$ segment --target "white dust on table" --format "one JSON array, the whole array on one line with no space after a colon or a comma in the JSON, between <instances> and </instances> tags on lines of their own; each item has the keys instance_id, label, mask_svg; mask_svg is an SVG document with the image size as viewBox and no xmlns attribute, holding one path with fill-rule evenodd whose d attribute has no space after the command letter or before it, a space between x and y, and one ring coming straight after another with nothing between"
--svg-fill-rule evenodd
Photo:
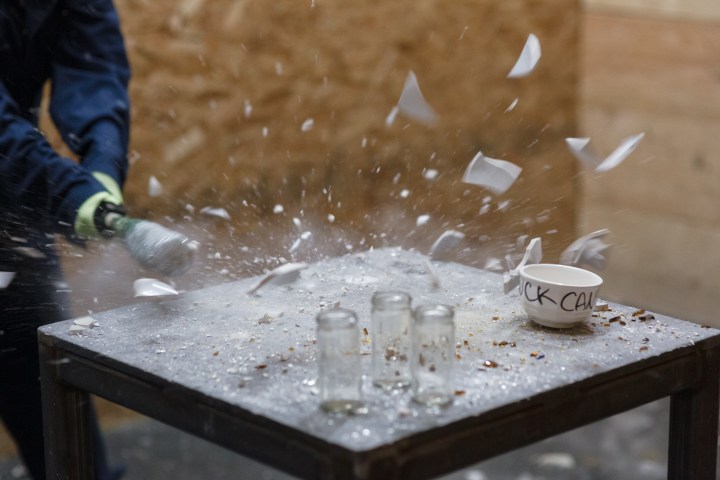
<instances>
[{"instance_id":1,"label":"white dust on table","mask_svg":"<svg viewBox=\"0 0 720 480\"><path fill-rule=\"evenodd\" d=\"M586 137L578 138L566 138L566 144L571 152L582 164L586 169L598 172L604 172L616 167L626 159L635 149L644 136L644 132L625 138L617 148L604 159L599 156L590 145L591 139Z\"/></svg>"},{"instance_id":2,"label":"white dust on table","mask_svg":"<svg viewBox=\"0 0 720 480\"><path fill-rule=\"evenodd\" d=\"M397 104L392 110L386 119L386 124L388 127L393 124L398 113L410 119L426 125L433 125L437 120L437 114L426 100L423 95L420 89L417 78L413 71L409 71L400 97Z\"/></svg>"},{"instance_id":3,"label":"white dust on table","mask_svg":"<svg viewBox=\"0 0 720 480\"><path fill-rule=\"evenodd\" d=\"M602 229L583 236L574 241L564 250L560 256L560 263L572 266L590 266L595 268L601 270L605 267L607 255L611 245L604 243L602 239L610 233L608 229Z\"/></svg>"},{"instance_id":4,"label":"white dust on table","mask_svg":"<svg viewBox=\"0 0 720 480\"><path fill-rule=\"evenodd\" d=\"M133 281L134 296L139 297L175 296L180 294L173 287L159 280L151 278L141 278Z\"/></svg>"},{"instance_id":5,"label":"white dust on table","mask_svg":"<svg viewBox=\"0 0 720 480\"><path fill-rule=\"evenodd\" d=\"M502 194L510 188L522 171L522 168L508 161L486 157L479 151L468 166L463 177L464 182L484 187L488 189L496 195Z\"/></svg>"},{"instance_id":6,"label":"white dust on table","mask_svg":"<svg viewBox=\"0 0 720 480\"><path fill-rule=\"evenodd\" d=\"M528 37L519 57L507 76L509 78L520 78L529 75L536 67L541 57L541 48L539 40L536 35L531 33Z\"/></svg>"}]
</instances>

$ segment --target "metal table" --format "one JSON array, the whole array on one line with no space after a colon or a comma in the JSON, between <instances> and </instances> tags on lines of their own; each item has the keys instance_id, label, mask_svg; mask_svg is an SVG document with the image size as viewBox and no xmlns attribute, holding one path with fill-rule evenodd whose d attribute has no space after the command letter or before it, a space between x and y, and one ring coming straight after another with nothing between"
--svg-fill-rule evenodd
<instances>
[{"instance_id":1,"label":"metal table","mask_svg":"<svg viewBox=\"0 0 720 480\"><path fill-rule=\"evenodd\" d=\"M432 262L442 287L435 289L422 254L396 249L381 249L312 263L291 285L266 285L253 296L246 293L259 279L247 279L92 315L99 325L78 335L70 335L73 320L42 327L39 334L49 479L91 479L87 400L89 392L303 478L350 479L430 478L664 397L671 396L669 479L715 479L720 368L720 331L619 305L570 330L551 330L528 321L517 296L503 296L500 275L453 263ZM457 341L454 402L449 408L433 411L412 403L409 392L383 393L366 382L363 388L370 412L363 416L330 416L319 411L316 387L315 313L338 305L358 311L361 328L370 329L369 310L372 292L398 288L411 292L415 305L440 301L456 308ZM369 373L370 336L363 332L362 362Z\"/></svg>"}]
</instances>

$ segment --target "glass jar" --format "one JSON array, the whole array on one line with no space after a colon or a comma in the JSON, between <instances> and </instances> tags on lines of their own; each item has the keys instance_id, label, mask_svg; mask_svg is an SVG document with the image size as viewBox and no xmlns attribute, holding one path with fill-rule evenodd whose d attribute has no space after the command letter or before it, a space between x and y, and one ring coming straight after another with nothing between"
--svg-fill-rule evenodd
<instances>
[{"instance_id":1,"label":"glass jar","mask_svg":"<svg viewBox=\"0 0 720 480\"><path fill-rule=\"evenodd\" d=\"M372 298L371 332L372 336L372 380L374 385L386 389L407 388L410 384L410 369L409 365L410 343L409 331L412 314L411 307L411 298L408 293L397 291L388 291L386 292L376 292Z\"/></svg>"},{"instance_id":2,"label":"glass jar","mask_svg":"<svg viewBox=\"0 0 720 480\"><path fill-rule=\"evenodd\" d=\"M444 305L426 305L415 308L411 332L412 338L411 367L413 400L427 406L445 406L451 402L453 393L452 378L452 370L455 354L455 337L454 314L451 307Z\"/></svg>"},{"instance_id":3,"label":"glass jar","mask_svg":"<svg viewBox=\"0 0 720 480\"><path fill-rule=\"evenodd\" d=\"M318 385L321 401L321 408L327 412L336 413L361 413L363 406L361 399L361 392L362 376L359 351L360 344L357 317L354 311L343 309L335 309L321 312L316 316L317 328L318 362Z\"/></svg>"}]
</instances>

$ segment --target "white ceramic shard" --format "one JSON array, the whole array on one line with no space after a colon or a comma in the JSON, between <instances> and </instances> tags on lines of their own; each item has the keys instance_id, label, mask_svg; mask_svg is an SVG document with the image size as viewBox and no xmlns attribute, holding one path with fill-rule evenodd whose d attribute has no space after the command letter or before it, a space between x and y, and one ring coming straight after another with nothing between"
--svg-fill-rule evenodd
<instances>
[{"instance_id":1,"label":"white ceramic shard","mask_svg":"<svg viewBox=\"0 0 720 480\"><path fill-rule=\"evenodd\" d=\"M436 180L439 173L438 170L434 169L428 169L423 172L423 176L425 180L432 181Z\"/></svg>"},{"instance_id":2,"label":"white ceramic shard","mask_svg":"<svg viewBox=\"0 0 720 480\"><path fill-rule=\"evenodd\" d=\"M509 78L520 78L529 75L536 67L541 57L541 48L539 40L536 35L530 33L520 55L515 64L507 76Z\"/></svg>"},{"instance_id":3,"label":"white ceramic shard","mask_svg":"<svg viewBox=\"0 0 720 480\"><path fill-rule=\"evenodd\" d=\"M429 216L431 215L424 214L419 216L418 216L416 220L416 226L420 227L426 225L429 221L431 217Z\"/></svg>"},{"instance_id":4,"label":"white ceramic shard","mask_svg":"<svg viewBox=\"0 0 720 480\"><path fill-rule=\"evenodd\" d=\"M13 272L0 271L0 289L3 289L8 287L14 278L16 274L17 273Z\"/></svg>"},{"instance_id":5,"label":"white ceramic shard","mask_svg":"<svg viewBox=\"0 0 720 480\"><path fill-rule=\"evenodd\" d=\"M273 209L273 213L275 214L279 214L284 212L284 208L283 205L279 204L276 204Z\"/></svg>"},{"instance_id":6,"label":"white ceramic shard","mask_svg":"<svg viewBox=\"0 0 720 480\"><path fill-rule=\"evenodd\" d=\"M566 144L571 152L583 165L587 169L599 172L604 172L616 167L626 159L635 149L644 136L644 132L625 138L621 143L610 155L603 159L597 155L590 145L591 139L586 137L580 138L566 138Z\"/></svg>"},{"instance_id":7,"label":"white ceramic shard","mask_svg":"<svg viewBox=\"0 0 720 480\"><path fill-rule=\"evenodd\" d=\"M506 108L505 113L511 112L516 106L519 100L519 97L513 100L510 105Z\"/></svg>"},{"instance_id":8,"label":"white ceramic shard","mask_svg":"<svg viewBox=\"0 0 720 480\"><path fill-rule=\"evenodd\" d=\"M74 320L73 322L76 326L77 325L81 326L85 328L92 328L98 326L98 324L96 320L91 317L87 316L86 317L82 317Z\"/></svg>"},{"instance_id":9,"label":"white ceramic shard","mask_svg":"<svg viewBox=\"0 0 720 480\"><path fill-rule=\"evenodd\" d=\"M255 293L265 285L271 282L277 284L285 284L294 282L299 278L301 269L302 270L308 267L306 263L288 263L278 267L271 271L264 277L252 288L248 292L249 296Z\"/></svg>"},{"instance_id":10,"label":"white ceramic shard","mask_svg":"<svg viewBox=\"0 0 720 480\"><path fill-rule=\"evenodd\" d=\"M42 252L34 247L15 247L11 248L18 253L29 258L36 259L45 259L46 255Z\"/></svg>"},{"instance_id":11,"label":"white ceramic shard","mask_svg":"<svg viewBox=\"0 0 720 480\"><path fill-rule=\"evenodd\" d=\"M406 79L403 90L397 105L400 113L409 118L427 125L433 125L437 120L437 115L425 99L421 92L414 72L410 71Z\"/></svg>"},{"instance_id":12,"label":"white ceramic shard","mask_svg":"<svg viewBox=\"0 0 720 480\"><path fill-rule=\"evenodd\" d=\"M150 176L148 182L148 195L151 197L159 197L163 193L163 188L161 184L155 176Z\"/></svg>"},{"instance_id":13,"label":"white ceramic shard","mask_svg":"<svg viewBox=\"0 0 720 480\"><path fill-rule=\"evenodd\" d=\"M70 325L68 333L71 335L80 335L84 332L88 330L87 328L79 325Z\"/></svg>"},{"instance_id":14,"label":"white ceramic shard","mask_svg":"<svg viewBox=\"0 0 720 480\"><path fill-rule=\"evenodd\" d=\"M144 297L167 296L180 295L174 288L167 284L158 280L150 278L142 278L135 280L133 284L135 297Z\"/></svg>"},{"instance_id":15,"label":"white ceramic shard","mask_svg":"<svg viewBox=\"0 0 720 480\"><path fill-rule=\"evenodd\" d=\"M560 255L560 263L571 266L591 266L599 270L604 269L606 262L606 258L610 245L605 244L601 239L609 234L609 229L602 229L583 236L571 243Z\"/></svg>"},{"instance_id":16,"label":"white ceramic shard","mask_svg":"<svg viewBox=\"0 0 720 480\"><path fill-rule=\"evenodd\" d=\"M522 171L522 168L510 162L502 160L486 157L479 151L468 166L463 177L464 182L481 186L486 188L497 195L502 194L510 188Z\"/></svg>"},{"instance_id":17,"label":"white ceramic shard","mask_svg":"<svg viewBox=\"0 0 720 480\"><path fill-rule=\"evenodd\" d=\"M451 251L464 239L465 235L461 232L453 230L449 230L441 234L431 247L430 253L430 257L434 259L440 258Z\"/></svg>"},{"instance_id":18,"label":"white ceramic shard","mask_svg":"<svg viewBox=\"0 0 720 480\"><path fill-rule=\"evenodd\" d=\"M313 129L314 125L314 119L312 118L308 118L302 123L301 127L301 131L303 132L307 132Z\"/></svg>"},{"instance_id":19,"label":"white ceramic shard","mask_svg":"<svg viewBox=\"0 0 720 480\"><path fill-rule=\"evenodd\" d=\"M224 208L218 207L219 208L211 207L203 207L200 211L201 214L208 216L220 218L224 220L230 220L231 218L228 212Z\"/></svg>"},{"instance_id":20,"label":"white ceramic shard","mask_svg":"<svg viewBox=\"0 0 720 480\"><path fill-rule=\"evenodd\" d=\"M542 242L540 237L536 237L531 239L519 264L504 274L503 279L504 293L508 294L514 289L518 287L520 282L519 271L524 265L537 264L541 262L543 257L542 250Z\"/></svg>"}]
</instances>

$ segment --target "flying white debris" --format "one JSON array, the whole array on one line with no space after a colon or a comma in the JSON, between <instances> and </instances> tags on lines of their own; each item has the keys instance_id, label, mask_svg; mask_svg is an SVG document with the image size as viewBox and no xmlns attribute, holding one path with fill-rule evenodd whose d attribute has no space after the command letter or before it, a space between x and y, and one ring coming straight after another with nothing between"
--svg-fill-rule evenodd
<instances>
[{"instance_id":1,"label":"flying white debris","mask_svg":"<svg viewBox=\"0 0 720 480\"><path fill-rule=\"evenodd\" d=\"M464 233L453 230L448 230L443 233L433 244L430 251L430 258L437 259L442 257L456 247L465 236Z\"/></svg>"},{"instance_id":2,"label":"flying white debris","mask_svg":"<svg viewBox=\"0 0 720 480\"><path fill-rule=\"evenodd\" d=\"M13 272L0 271L0 289L8 288L6 287L11 283L17 273Z\"/></svg>"},{"instance_id":3,"label":"flying white debris","mask_svg":"<svg viewBox=\"0 0 720 480\"><path fill-rule=\"evenodd\" d=\"M399 194L401 198L408 198L411 192L407 189L403 189Z\"/></svg>"},{"instance_id":4,"label":"flying white debris","mask_svg":"<svg viewBox=\"0 0 720 480\"><path fill-rule=\"evenodd\" d=\"M42 259L46 258L46 254L39 250L33 247L21 247L14 247L11 249L24 256L35 259Z\"/></svg>"},{"instance_id":5,"label":"flying white debris","mask_svg":"<svg viewBox=\"0 0 720 480\"><path fill-rule=\"evenodd\" d=\"M273 209L273 213L278 214L282 213L284 212L284 208L283 205L279 204L276 204Z\"/></svg>"},{"instance_id":6,"label":"flying white debris","mask_svg":"<svg viewBox=\"0 0 720 480\"><path fill-rule=\"evenodd\" d=\"M134 281L133 285L135 294L135 297L143 297L166 296L177 295L179 294L174 288L167 284L158 280L150 278L141 278Z\"/></svg>"},{"instance_id":7,"label":"flying white debris","mask_svg":"<svg viewBox=\"0 0 720 480\"><path fill-rule=\"evenodd\" d=\"M519 100L519 96L512 101L510 105L506 108L505 113L511 112L516 106Z\"/></svg>"},{"instance_id":8,"label":"flying white debris","mask_svg":"<svg viewBox=\"0 0 720 480\"><path fill-rule=\"evenodd\" d=\"M618 147L605 159L601 159L590 146L590 138L566 138L566 143L572 154L582 163L585 168L599 172L605 172L617 166L625 160L635 149L644 136L644 132L624 139Z\"/></svg>"},{"instance_id":9,"label":"flying white debris","mask_svg":"<svg viewBox=\"0 0 720 480\"><path fill-rule=\"evenodd\" d=\"M433 125L437 120L437 115L432 108L427 102L421 92L414 72L410 71L409 72L405 82L404 87L397 105L400 113L409 118L427 125Z\"/></svg>"},{"instance_id":10,"label":"flying white debris","mask_svg":"<svg viewBox=\"0 0 720 480\"><path fill-rule=\"evenodd\" d=\"M535 264L542 262L542 243L540 237L536 237L531 240L526 248L525 253L518 265L503 275L504 294L507 294L515 288L519 286L520 280L519 275L519 271L524 265Z\"/></svg>"},{"instance_id":11,"label":"flying white debris","mask_svg":"<svg viewBox=\"0 0 720 480\"><path fill-rule=\"evenodd\" d=\"M606 244L601 239L610 233L608 229L602 229L583 236L571 243L563 252L560 256L560 264L575 266L588 265L600 270L604 269L606 262L606 255L611 246Z\"/></svg>"},{"instance_id":12,"label":"flying white debris","mask_svg":"<svg viewBox=\"0 0 720 480\"><path fill-rule=\"evenodd\" d=\"M521 53L515 64L507 76L509 78L520 78L528 75L536 68L541 56L541 48L539 40L532 32L528 37Z\"/></svg>"},{"instance_id":13,"label":"flying white debris","mask_svg":"<svg viewBox=\"0 0 720 480\"><path fill-rule=\"evenodd\" d=\"M423 176L425 180L432 181L436 180L437 177L439 173L438 170L434 169L428 169L423 172Z\"/></svg>"},{"instance_id":14,"label":"flying white debris","mask_svg":"<svg viewBox=\"0 0 720 480\"><path fill-rule=\"evenodd\" d=\"M294 216L292 220L294 224L298 229L300 229L302 228L302 224L301 220Z\"/></svg>"},{"instance_id":15,"label":"flying white debris","mask_svg":"<svg viewBox=\"0 0 720 480\"><path fill-rule=\"evenodd\" d=\"M427 271L431 278L431 288L434 290L440 289L442 285L439 277L436 271L429 260L425 259L424 261L424 265Z\"/></svg>"},{"instance_id":16,"label":"flying white debris","mask_svg":"<svg viewBox=\"0 0 720 480\"><path fill-rule=\"evenodd\" d=\"M307 263L287 263L276 268L270 272L257 283L252 289L248 291L249 296L256 293L260 288L270 282L277 284L284 284L293 282L299 278L301 270L307 268Z\"/></svg>"},{"instance_id":17,"label":"flying white debris","mask_svg":"<svg viewBox=\"0 0 720 480\"><path fill-rule=\"evenodd\" d=\"M398 106L396 105L395 105L388 114L385 120L386 127L388 127L392 126L400 110Z\"/></svg>"},{"instance_id":18,"label":"flying white debris","mask_svg":"<svg viewBox=\"0 0 720 480\"><path fill-rule=\"evenodd\" d=\"M301 131L303 132L307 132L313 129L314 125L314 119L312 118L308 118L302 123L301 127Z\"/></svg>"},{"instance_id":19,"label":"flying white debris","mask_svg":"<svg viewBox=\"0 0 720 480\"><path fill-rule=\"evenodd\" d=\"M330 223L332 223L334 222L336 217L332 214L328 214L327 218Z\"/></svg>"},{"instance_id":20,"label":"flying white debris","mask_svg":"<svg viewBox=\"0 0 720 480\"><path fill-rule=\"evenodd\" d=\"M540 454L535 459L535 463L541 467L547 467L566 470L571 470L575 468L576 462L573 456L569 453L555 452Z\"/></svg>"},{"instance_id":21,"label":"flying white debris","mask_svg":"<svg viewBox=\"0 0 720 480\"><path fill-rule=\"evenodd\" d=\"M229 221L231 218L228 212L224 208L204 207L200 210L201 214L208 216L220 218Z\"/></svg>"},{"instance_id":22,"label":"flying white debris","mask_svg":"<svg viewBox=\"0 0 720 480\"><path fill-rule=\"evenodd\" d=\"M468 166L463 177L464 182L482 186L488 189L497 195L504 193L515 181L521 172L522 168L510 162L502 160L486 157L479 151Z\"/></svg>"},{"instance_id":23,"label":"flying white debris","mask_svg":"<svg viewBox=\"0 0 720 480\"><path fill-rule=\"evenodd\" d=\"M423 214L423 215L418 216L416 222L416 226L422 226L426 224L427 224L431 217L427 214Z\"/></svg>"},{"instance_id":24,"label":"flying white debris","mask_svg":"<svg viewBox=\"0 0 720 480\"><path fill-rule=\"evenodd\" d=\"M148 195L151 197L157 197L162 195L163 189L161 184L155 176L150 176L148 182Z\"/></svg>"},{"instance_id":25,"label":"flying white debris","mask_svg":"<svg viewBox=\"0 0 720 480\"><path fill-rule=\"evenodd\" d=\"M244 99L244 114L245 118L250 118L253 109L252 105L250 101L246 99L245 101Z\"/></svg>"}]
</instances>

